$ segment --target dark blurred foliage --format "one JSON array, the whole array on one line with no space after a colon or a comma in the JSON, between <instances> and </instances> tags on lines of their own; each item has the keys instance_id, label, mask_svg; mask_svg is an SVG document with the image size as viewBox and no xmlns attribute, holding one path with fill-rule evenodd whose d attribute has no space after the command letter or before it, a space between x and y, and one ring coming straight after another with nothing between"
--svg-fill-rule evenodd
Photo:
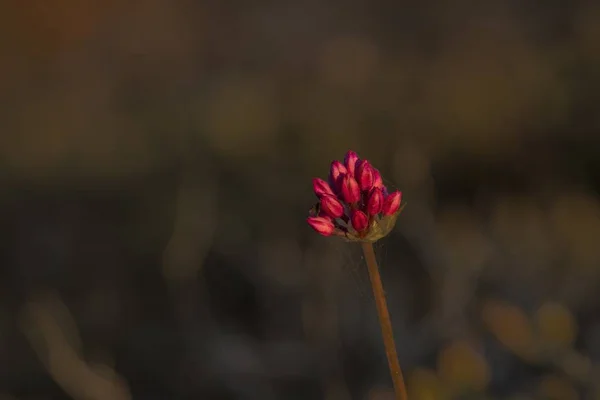
<instances>
[{"instance_id":1,"label":"dark blurred foliage","mask_svg":"<svg viewBox=\"0 0 600 400\"><path fill-rule=\"evenodd\" d=\"M600 305L597 294L600 284L600 141L600 3L593 1L428 1L422 2L372 1L243 2L142 0L126 2L90 0L8 0L0 4L0 236L0 399L391 399L392 393L374 306L359 253L352 245L317 236L304 221L314 201L310 178L326 175L329 162L351 148L380 168L387 179L404 192L407 204L394 233L377 245L396 336L411 399L600 399Z\"/></svg>"}]
</instances>

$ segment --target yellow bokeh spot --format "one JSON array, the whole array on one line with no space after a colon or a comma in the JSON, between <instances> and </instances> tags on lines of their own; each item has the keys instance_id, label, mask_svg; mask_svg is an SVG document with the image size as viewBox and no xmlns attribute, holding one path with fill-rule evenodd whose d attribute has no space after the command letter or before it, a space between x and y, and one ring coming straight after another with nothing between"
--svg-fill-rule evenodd
<instances>
[{"instance_id":1,"label":"yellow bokeh spot","mask_svg":"<svg viewBox=\"0 0 600 400\"><path fill-rule=\"evenodd\" d=\"M416 400L438 400L444 398L444 393L443 386L435 371L424 368L420 368L415 370L410 374L407 382L409 398Z\"/></svg>"},{"instance_id":2,"label":"yellow bokeh spot","mask_svg":"<svg viewBox=\"0 0 600 400\"><path fill-rule=\"evenodd\" d=\"M549 376L542 379L538 388L538 392L541 398L551 400L575 400L579 398L577 391L570 382L563 378L556 376Z\"/></svg>"},{"instance_id":3,"label":"yellow bokeh spot","mask_svg":"<svg viewBox=\"0 0 600 400\"><path fill-rule=\"evenodd\" d=\"M527 359L531 359L535 354L535 348L533 328L531 322L522 310L514 306L504 302L492 300L487 302L483 307L482 318L488 328L502 344L521 357Z\"/></svg>"},{"instance_id":4,"label":"yellow bokeh spot","mask_svg":"<svg viewBox=\"0 0 600 400\"><path fill-rule=\"evenodd\" d=\"M539 337L542 341L549 345L562 347L571 346L574 342L577 331L577 327L575 319L571 312L564 306L560 304L551 302L547 302L538 309L535 315L536 328L537 328Z\"/></svg>"},{"instance_id":5,"label":"yellow bokeh spot","mask_svg":"<svg viewBox=\"0 0 600 400\"><path fill-rule=\"evenodd\" d=\"M456 341L443 349L438 356L438 372L441 380L453 391L461 391L466 390L483 391L488 384L490 377L490 372L486 360L471 344L466 341Z\"/></svg>"}]
</instances>

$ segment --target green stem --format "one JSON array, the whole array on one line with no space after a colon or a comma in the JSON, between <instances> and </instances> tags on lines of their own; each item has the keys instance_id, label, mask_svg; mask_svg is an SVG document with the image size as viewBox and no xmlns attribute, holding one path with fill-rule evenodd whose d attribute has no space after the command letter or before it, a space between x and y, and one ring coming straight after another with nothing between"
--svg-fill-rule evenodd
<instances>
[{"instance_id":1,"label":"green stem","mask_svg":"<svg viewBox=\"0 0 600 400\"><path fill-rule=\"evenodd\" d=\"M389 312L387 306L385 295L372 243L366 242L362 242L362 248L368 269L377 310L390 372L394 387L395 395L397 400L407 400L407 394L401 368L398 359Z\"/></svg>"}]
</instances>

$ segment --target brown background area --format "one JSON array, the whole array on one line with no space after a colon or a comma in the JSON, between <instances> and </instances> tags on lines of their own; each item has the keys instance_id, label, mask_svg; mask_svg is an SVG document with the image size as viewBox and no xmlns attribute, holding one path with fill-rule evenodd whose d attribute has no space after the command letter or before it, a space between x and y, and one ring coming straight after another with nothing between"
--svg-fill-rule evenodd
<instances>
[{"instance_id":1,"label":"brown background area","mask_svg":"<svg viewBox=\"0 0 600 400\"><path fill-rule=\"evenodd\" d=\"M408 204L393 235L377 245L399 351L412 399L593 399L599 397L600 323L598 292L600 281L600 142L600 6L595 1L421 1L191 1L7 0L0 8L0 399L389 399L390 384L373 302L355 290L346 269L362 265L354 246L319 237L304 222L313 201L311 177L326 176L329 162L351 148L368 159L401 191Z\"/></svg>"}]
</instances>

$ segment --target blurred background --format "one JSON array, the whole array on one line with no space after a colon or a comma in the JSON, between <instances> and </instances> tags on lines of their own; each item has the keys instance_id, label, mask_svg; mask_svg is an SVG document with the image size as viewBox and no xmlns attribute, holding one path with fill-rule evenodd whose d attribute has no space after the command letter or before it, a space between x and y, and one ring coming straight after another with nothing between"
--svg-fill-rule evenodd
<instances>
[{"instance_id":1,"label":"blurred background","mask_svg":"<svg viewBox=\"0 0 600 400\"><path fill-rule=\"evenodd\" d=\"M6 0L0 6L0 400L82 399L363 399L393 399L375 308L357 246L316 235L304 221L315 200L310 178L327 176L329 163L352 148L381 170L386 180L402 191L407 204L393 234L377 245L401 362L412 399L600 399L600 205L598 194L600 187L600 3L593 1L383 1L216 1Z\"/></svg>"}]
</instances>

